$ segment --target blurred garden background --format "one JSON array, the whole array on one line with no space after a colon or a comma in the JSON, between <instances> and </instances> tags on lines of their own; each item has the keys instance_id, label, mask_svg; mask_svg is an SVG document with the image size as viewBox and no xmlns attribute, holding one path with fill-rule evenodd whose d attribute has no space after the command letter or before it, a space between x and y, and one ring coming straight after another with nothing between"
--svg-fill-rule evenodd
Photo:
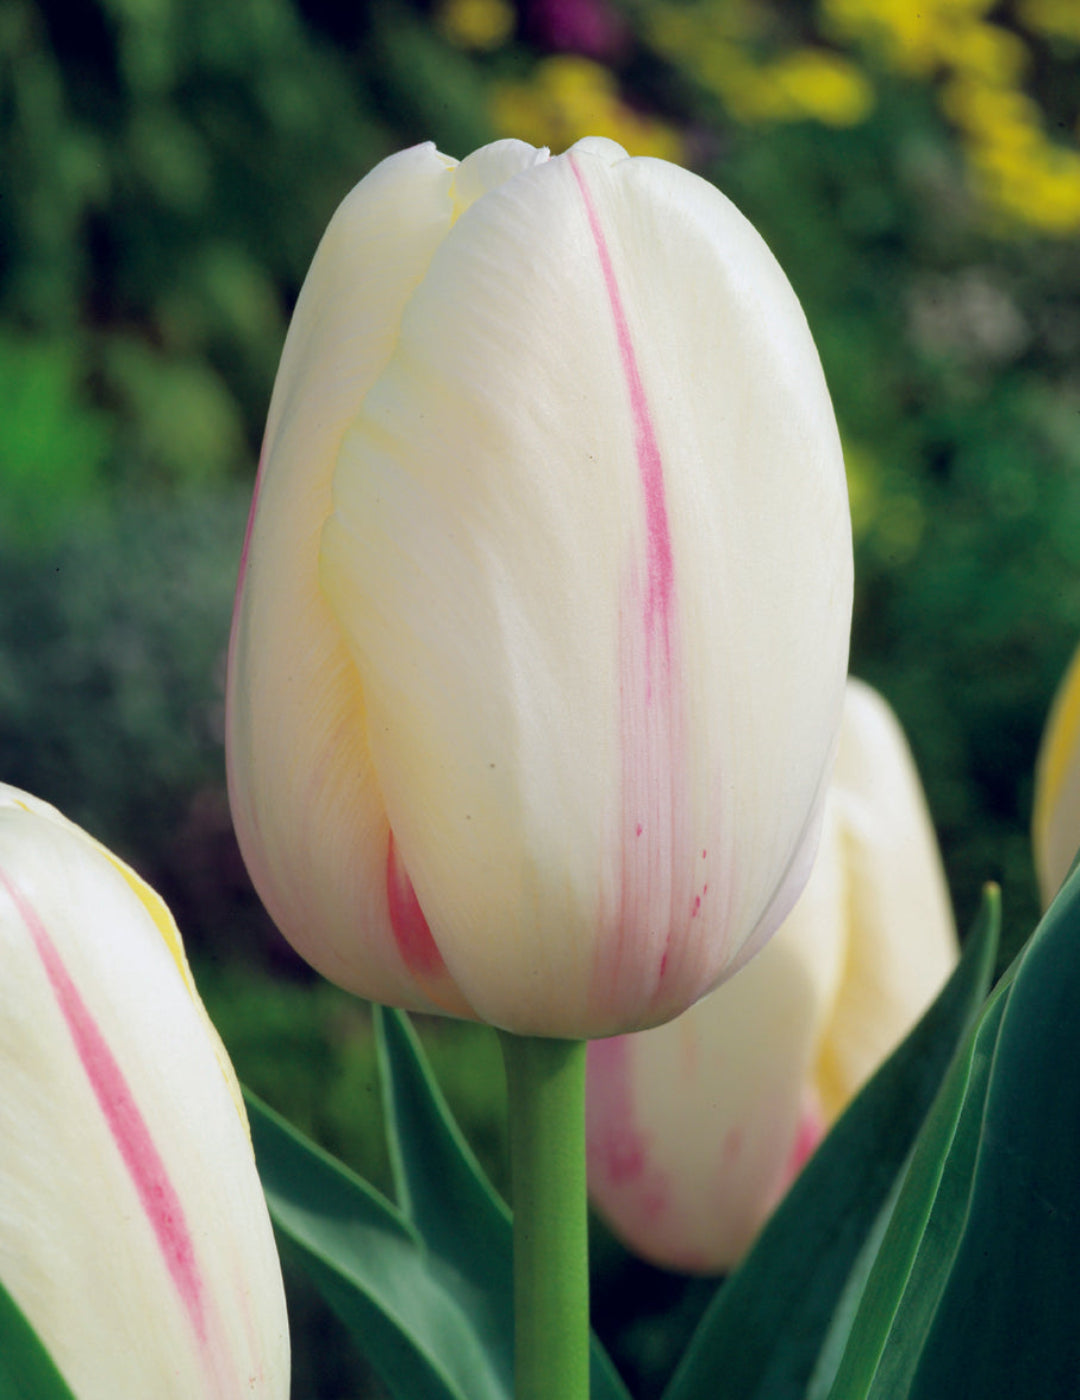
<instances>
[{"instance_id":1,"label":"blurred garden background","mask_svg":"<svg viewBox=\"0 0 1080 1400\"><path fill-rule=\"evenodd\" d=\"M821 353L845 443L857 554L852 670L885 693L907 729L928 791L961 928L971 920L983 880L1001 881L1010 953L1033 926L1037 907L1028 836L1034 758L1046 711L1080 629L1080 6L1069 0L565 0L136 0L0 0L0 776L54 803L132 862L171 902L206 1000L245 1083L384 1188L389 1184L367 1008L315 979L276 935L251 892L231 833L222 767L224 661L235 573L265 411L291 307L321 232L341 197L381 156L422 139L457 157L502 134L561 149L590 132L690 166L724 189L766 236L801 298ZM706 1293L629 1261L598 1231L596 1321L637 1395L653 1395L679 1339L650 1323L652 1305L682 1307L688 1327ZM421 1028L441 1079L483 1161L505 1187L501 1066L493 1037L481 1029L433 1022ZM356 1395L356 1357L295 1281L296 1400Z\"/></svg>"}]
</instances>

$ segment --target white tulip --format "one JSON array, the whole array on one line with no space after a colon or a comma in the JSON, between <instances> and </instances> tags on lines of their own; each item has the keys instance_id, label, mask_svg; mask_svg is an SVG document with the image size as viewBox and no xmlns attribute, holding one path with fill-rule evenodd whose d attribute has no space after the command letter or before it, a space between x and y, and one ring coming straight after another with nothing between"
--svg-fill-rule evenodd
<instances>
[{"instance_id":1,"label":"white tulip","mask_svg":"<svg viewBox=\"0 0 1080 1400\"><path fill-rule=\"evenodd\" d=\"M280 1269L236 1078L193 985L177 929L164 903L136 874L50 805L0 784L0 1175L0 1279L45 1345L77 1400L152 1397L157 1400L235 1400L242 1395L277 1400L289 1394L289 1342Z\"/></svg>"},{"instance_id":2,"label":"white tulip","mask_svg":"<svg viewBox=\"0 0 1080 1400\"><path fill-rule=\"evenodd\" d=\"M666 1021L735 969L772 933L799 893L813 858L844 688L852 590L850 522L838 434L816 351L797 299L761 238L717 189L682 169L591 138L558 158L516 141L496 142L458 163L423 145L387 159L354 189L331 221L298 302L273 396L233 622L227 721L231 805L254 884L286 937L328 978L377 1001L480 1018L521 1034L595 1036Z\"/></svg>"}]
</instances>

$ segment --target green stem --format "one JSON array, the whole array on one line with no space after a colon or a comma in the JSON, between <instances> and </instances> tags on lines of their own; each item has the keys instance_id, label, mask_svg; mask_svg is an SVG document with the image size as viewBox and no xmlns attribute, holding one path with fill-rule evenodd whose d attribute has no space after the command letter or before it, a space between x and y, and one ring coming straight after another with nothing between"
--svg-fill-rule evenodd
<instances>
[{"instance_id":1,"label":"green stem","mask_svg":"<svg viewBox=\"0 0 1080 1400\"><path fill-rule=\"evenodd\" d=\"M584 1115L586 1043L499 1033L507 1080L514 1217L515 1364L515 1400L587 1400L589 1385L589 1317Z\"/></svg>"}]
</instances>

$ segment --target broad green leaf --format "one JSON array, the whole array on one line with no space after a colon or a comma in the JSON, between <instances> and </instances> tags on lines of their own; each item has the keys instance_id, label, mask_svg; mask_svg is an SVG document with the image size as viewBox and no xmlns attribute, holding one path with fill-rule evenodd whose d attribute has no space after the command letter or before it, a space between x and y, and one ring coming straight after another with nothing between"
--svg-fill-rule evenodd
<instances>
[{"instance_id":1,"label":"broad green leaf","mask_svg":"<svg viewBox=\"0 0 1080 1400\"><path fill-rule=\"evenodd\" d=\"M429 1251L410 1222L370 1186L308 1140L250 1094L246 1094L255 1151L273 1222L284 1246L301 1263L397 1400L512 1400L503 1372L487 1351L471 1320L478 1306L470 1283Z\"/></svg>"},{"instance_id":2,"label":"broad green leaf","mask_svg":"<svg viewBox=\"0 0 1080 1400\"><path fill-rule=\"evenodd\" d=\"M1000 921L999 893L990 887L957 969L932 1007L851 1104L809 1162L737 1271L718 1290L665 1394L665 1400L713 1400L719 1388L726 1400L802 1400L856 1264L867 1273L867 1255L860 1256L879 1218L960 1039L983 1000L993 968Z\"/></svg>"},{"instance_id":3,"label":"broad green leaf","mask_svg":"<svg viewBox=\"0 0 1080 1400\"><path fill-rule=\"evenodd\" d=\"M849 1274L836 1306L806 1391L806 1400L826 1400L832 1388L847 1346L852 1328L859 1310L869 1277L896 1205L905 1174L901 1171L867 1235Z\"/></svg>"},{"instance_id":4,"label":"broad green leaf","mask_svg":"<svg viewBox=\"0 0 1080 1400\"><path fill-rule=\"evenodd\" d=\"M4 1286L0 1281L0 1400L73 1400L72 1393L33 1328Z\"/></svg>"},{"instance_id":5,"label":"broad green leaf","mask_svg":"<svg viewBox=\"0 0 1080 1400\"><path fill-rule=\"evenodd\" d=\"M1080 1394L1080 875L1075 870L1021 957L998 1033L983 1117L971 1130L978 1135L975 1177L954 1262L915 1380L913 1397L960 1396L1063 1396ZM970 1300L978 1299L977 1317Z\"/></svg>"},{"instance_id":6,"label":"broad green leaf","mask_svg":"<svg viewBox=\"0 0 1080 1400\"><path fill-rule=\"evenodd\" d=\"M970 1187L973 1149L987 1089L991 1057L1010 987L1003 981L956 1055L920 1134L878 1253L873 1262L829 1400L897 1399L907 1395L929 1321L933 1317L954 1254Z\"/></svg>"},{"instance_id":7,"label":"broad green leaf","mask_svg":"<svg viewBox=\"0 0 1080 1400\"><path fill-rule=\"evenodd\" d=\"M391 1158L400 1207L433 1255L467 1284L461 1296L474 1327L506 1385L512 1390L513 1364L513 1266L511 1213L492 1187L460 1131L430 1069L408 1017L403 1012L375 1008ZM624 1386L595 1335L591 1347L591 1394L594 1400L630 1400Z\"/></svg>"},{"instance_id":8,"label":"broad green leaf","mask_svg":"<svg viewBox=\"0 0 1080 1400\"><path fill-rule=\"evenodd\" d=\"M500 1337L512 1326L513 1306L507 1292L513 1266L507 1252L511 1234L511 1213L491 1185L460 1130L428 1064L418 1038L404 1012L377 1006L373 1007L387 1122L387 1138L399 1206L432 1252L463 1272L476 1287L490 1294Z\"/></svg>"},{"instance_id":9,"label":"broad green leaf","mask_svg":"<svg viewBox=\"0 0 1080 1400\"><path fill-rule=\"evenodd\" d=\"M1072 1396L1080 1393L1080 1016L1080 875L1075 870L979 1019L930 1114L879 1255L833 1392L835 1400L958 1397Z\"/></svg>"}]
</instances>

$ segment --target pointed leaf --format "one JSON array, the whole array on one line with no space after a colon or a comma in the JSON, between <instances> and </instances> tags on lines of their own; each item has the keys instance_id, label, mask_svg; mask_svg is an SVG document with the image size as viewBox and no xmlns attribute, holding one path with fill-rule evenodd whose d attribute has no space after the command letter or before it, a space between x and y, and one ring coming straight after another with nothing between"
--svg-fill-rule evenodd
<instances>
[{"instance_id":1,"label":"pointed leaf","mask_svg":"<svg viewBox=\"0 0 1080 1400\"><path fill-rule=\"evenodd\" d=\"M513 1323L512 1301L505 1297L512 1271L506 1252L511 1230L510 1211L492 1187L460 1130L432 1072L412 1024L404 1012L377 1006L373 1008L388 1128L387 1135L399 1206L431 1250L467 1274L479 1288L500 1291L500 1323Z\"/></svg>"},{"instance_id":2,"label":"pointed leaf","mask_svg":"<svg viewBox=\"0 0 1080 1400\"><path fill-rule=\"evenodd\" d=\"M427 1250L416 1231L394 1206L248 1093L247 1097L254 1147L274 1224L285 1247L299 1260L398 1400L511 1400L511 1392L470 1321L476 1306L469 1283Z\"/></svg>"},{"instance_id":3,"label":"pointed leaf","mask_svg":"<svg viewBox=\"0 0 1080 1400\"><path fill-rule=\"evenodd\" d=\"M375 1007L391 1161L401 1209L434 1255L469 1284L461 1299L498 1372L512 1390L513 1364L513 1255L511 1215L469 1148L440 1090L406 1013ZM591 1339L591 1394L594 1400L629 1400L628 1393L595 1335Z\"/></svg>"},{"instance_id":4,"label":"pointed leaf","mask_svg":"<svg viewBox=\"0 0 1080 1400\"><path fill-rule=\"evenodd\" d=\"M978 1141L974 1182L953 1264L915 1379L914 1400L967 1393L981 1397L1076 1395L1080 1389L1080 961L1080 874L1074 872L1023 954L1003 1014L992 1063L984 1115L970 1126ZM956 1151L963 1151L961 1123Z\"/></svg>"},{"instance_id":5,"label":"pointed leaf","mask_svg":"<svg viewBox=\"0 0 1080 1400\"><path fill-rule=\"evenodd\" d=\"M374 1013L387 1123L387 1137L399 1205L430 1251L450 1269L458 1271L471 1287L462 1299L469 1305L470 1321L508 1392L513 1390L513 1298L510 1212L498 1198L465 1140L433 1076L411 1023L403 1012L375 1006Z\"/></svg>"},{"instance_id":6,"label":"pointed leaf","mask_svg":"<svg viewBox=\"0 0 1080 1400\"><path fill-rule=\"evenodd\" d=\"M0 1400L73 1400L72 1393L33 1328L4 1286L0 1281Z\"/></svg>"},{"instance_id":7,"label":"pointed leaf","mask_svg":"<svg viewBox=\"0 0 1080 1400\"><path fill-rule=\"evenodd\" d=\"M867 1282L829 1400L860 1400L907 1396L928 1326L940 1298L956 1248L969 1193L973 1156L988 1083L990 1062L1010 988L1002 982L956 1056L922 1129Z\"/></svg>"},{"instance_id":8,"label":"pointed leaf","mask_svg":"<svg viewBox=\"0 0 1080 1400\"><path fill-rule=\"evenodd\" d=\"M866 1291L833 1392L834 1400L880 1400L901 1395L923 1400L941 1396L1073 1395L1080 1384L1080 1289L1075 1261L1080 1257L1080 1017L1080 873L1074 873L991 999L964 1046L927 1121Z\"/></svg>"},{"instance_id":9,"label":"pointed leaf","mask_svg":"<svg viewBox=\"0 0 1080 1400\"><path fill-rule=\"evenodd\" d=\"M802 1400L849 1277L905 1161L960 1038L985 995L994 964L1001 915L997 890L990 887L957 969L918 1025L854 1100L805 1168L738 1270L718 1290L664 1396L664 1400L711 1400L721 1376L725 1400Z\"/></svg>"}]
</instances>

